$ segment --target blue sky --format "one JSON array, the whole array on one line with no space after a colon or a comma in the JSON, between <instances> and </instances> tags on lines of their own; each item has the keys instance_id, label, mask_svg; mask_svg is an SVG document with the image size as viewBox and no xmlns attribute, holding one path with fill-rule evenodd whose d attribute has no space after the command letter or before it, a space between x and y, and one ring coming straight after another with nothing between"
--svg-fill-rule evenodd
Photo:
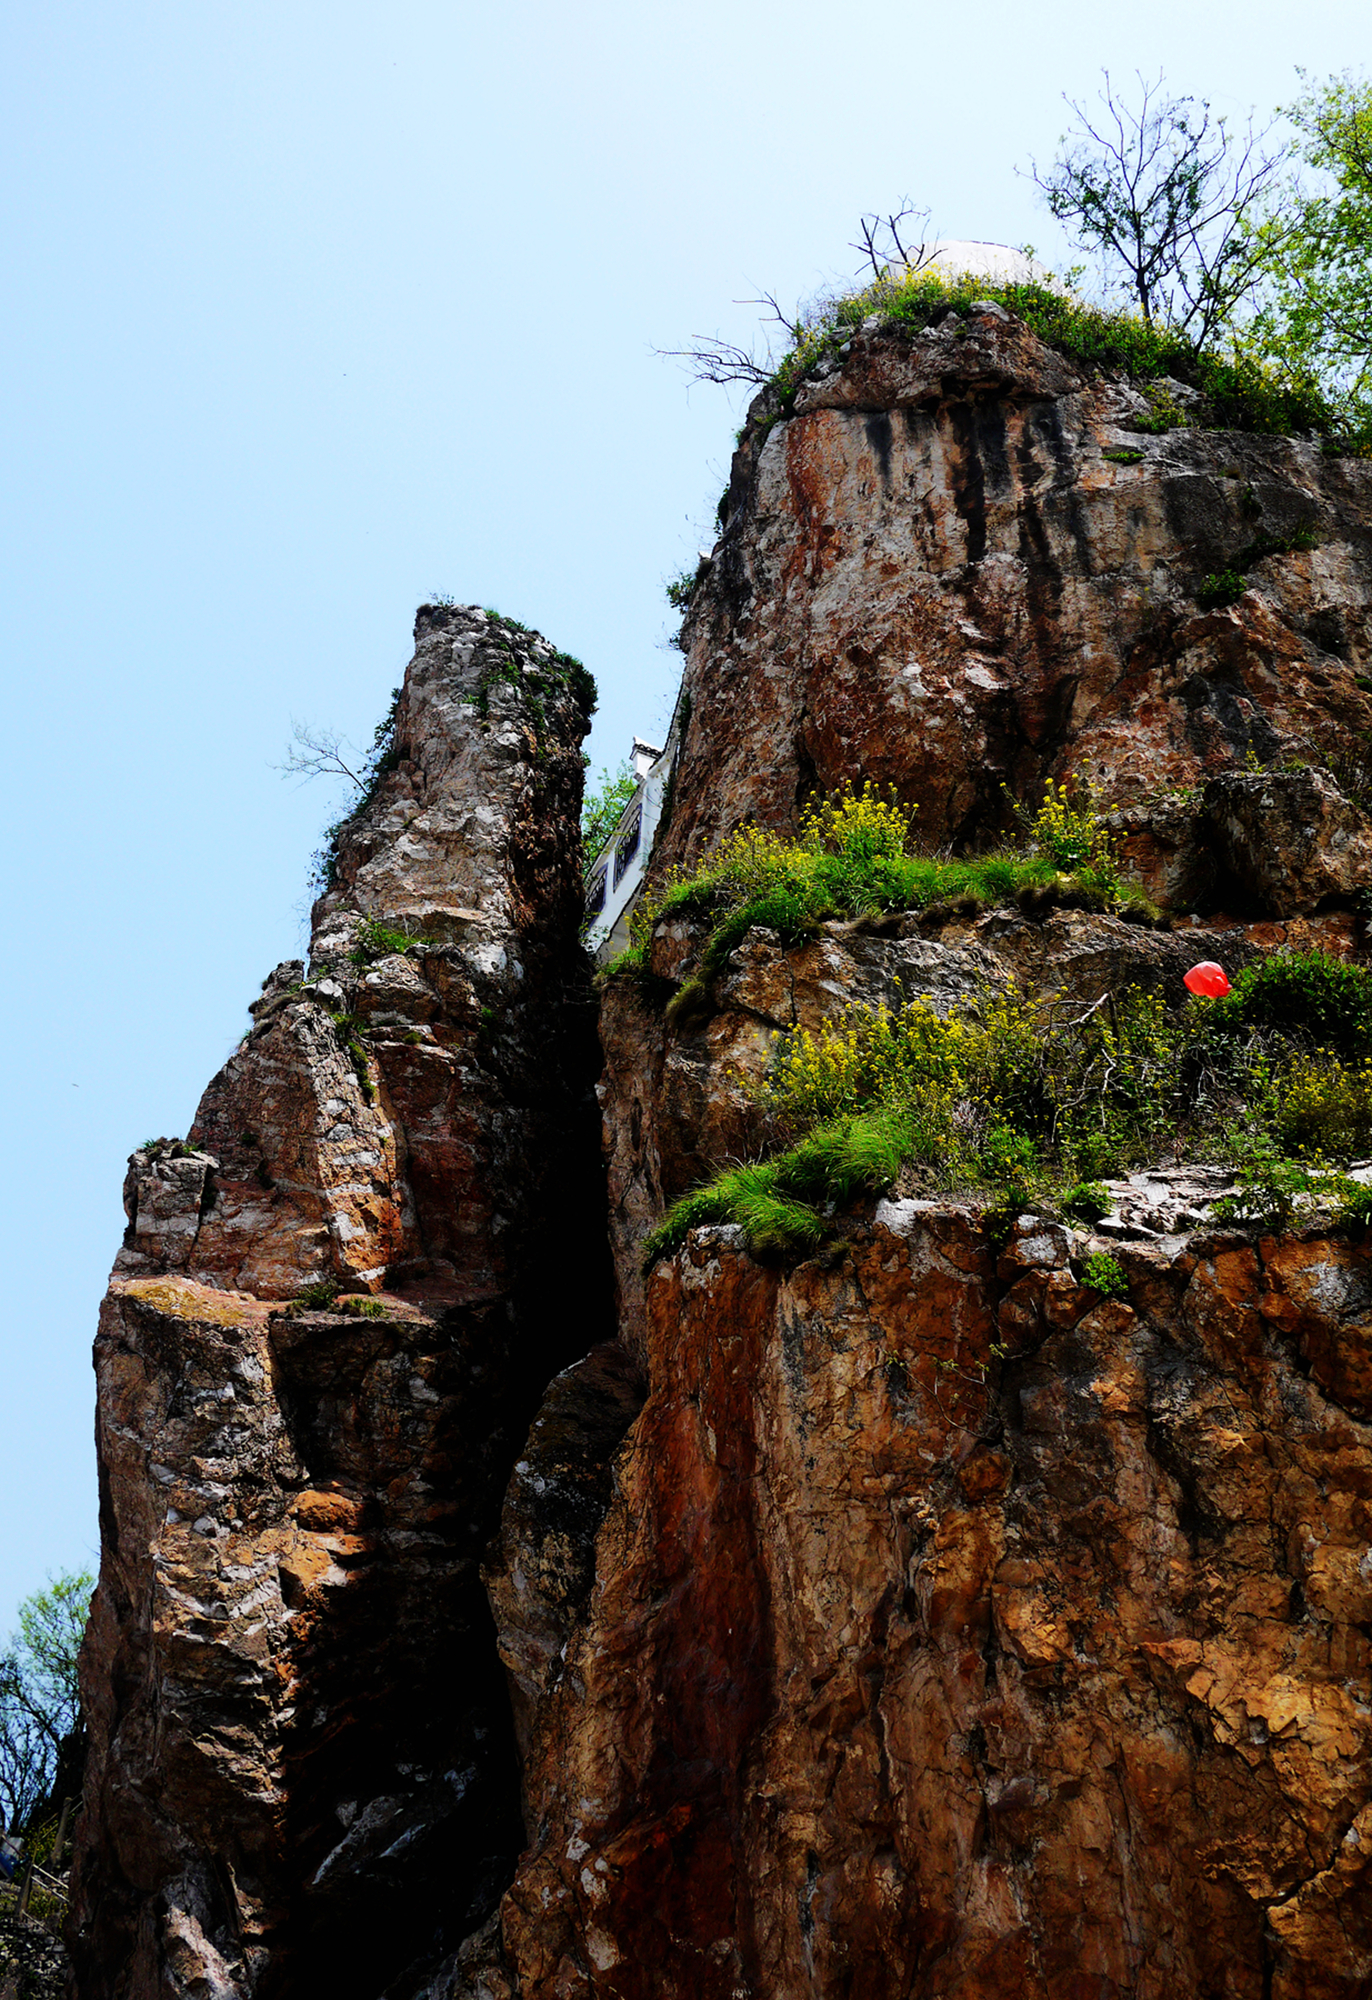
<instances>
[{"instance_id":1,"label":"blue sky","mask_svg":"<svg viewBox=\"0 0 1372 2000\"><path fill-rule=\"evenodd\" d=\"M601 681L597 765L664 725L676 682L662 584L708 542L738 412L652 352L701 333L750 338L761 287L788 303L853 270L857 215L910 197L931 207L940 234L1036 244L1049 261L1070 261L1018 163L1049 156L1067 120L1059 93L1089 94L1100 69L1157 71L1234 115L1290 97L1298 63L1316 75L1368 61L1365 4L1075 5L728 4L454 6L430 0L192 0L35 0L0 26L0 202L4 210L0 640L10 806L2 1217L9 1306L0 1343L0 1638L20 1596L96 1547L90 1336L122 1221L118 1196L127 1152L147 1136L185 1132L201 1089L237 1040L263 973L299 948L308 858L334 800L275 772L295 717L367 738L407 660L414 604L436 590L501 608L582 657Z\"/></svg>"}]
</instances>

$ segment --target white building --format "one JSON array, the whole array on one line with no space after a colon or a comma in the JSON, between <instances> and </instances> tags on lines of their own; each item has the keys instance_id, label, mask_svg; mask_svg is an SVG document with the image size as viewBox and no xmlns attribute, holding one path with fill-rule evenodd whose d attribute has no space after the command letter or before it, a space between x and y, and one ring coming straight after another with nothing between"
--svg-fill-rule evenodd
<instances>
[{"instance_id":1,"label":"white building","mask_svg":"<svg viewBox=\"0 0 1372 2000\"><path fill-rule=\"evenodd\" d=\"M613 833L586 870L586 908L589 921L585 941L597 964L602 966L628 946L630 920L650 858L677 749L676 715L663 749L634 737L630 764L636 780L636 792L624 809Z\"/></svg>"}]
</instances>

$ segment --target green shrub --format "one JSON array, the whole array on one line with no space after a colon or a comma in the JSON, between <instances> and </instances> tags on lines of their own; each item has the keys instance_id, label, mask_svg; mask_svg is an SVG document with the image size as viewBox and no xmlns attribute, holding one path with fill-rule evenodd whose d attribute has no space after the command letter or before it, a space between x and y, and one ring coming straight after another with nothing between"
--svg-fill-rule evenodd
<instances>
[{"instance_id":1,"label":"green shrub","mask_svg":"<svg viewBox=\"0 0 1372 2000\"><path fill-rule=\"evenodd\" d=\"M316 1281L303 1288L291 1303L298 1308L306 1310L327 1310L338 1297L339 1288L337 1282L331 1278Z\"/></svg>"},{"instance_id":2,"label":"green shrub","mask_svg":"<svg viewBox=\"0 0 1372 2000\"><path fill-rule=\"evenodd\" d=\"M1246 1028L1275 1030L1283 1036L1325 1046L1347 1057L1372 1049L1372 971L1314 950L1303 952L1279 952L1240 969L1233 981L1229 995L1201 1004L1203 1021L1212 1037Z\"/></svg>"},{"instance_id":3,"label":"green shrub","mask_svg":"<svg viewBox=\"0 0 1372 2000\"><path fill-rule=\"evenodd\" d=\"M371 1319L384 1317L387 1310L385 1303L379 1299L351 1294L337 1299L337 1311L350 1316Z\"/></svg>"},{"instance_id":4,"label":"green shrub","mask_svg":"<svg viewBox=\"0 0 1372 2000\"><path fill-rule=\"evenodd\" d=\"M1195 592L1196 602L1202 610L1224 608L1238 601L1248 587L1246 578L1239 570L1228 568L1206 576Z\"/></svg>"},{"instance_id":5,"label":"green shrub","mask_svg":"<svg viewBox=\"0 0 1372 2000\"><path fill-rule=\"evenodd\" d=\"M1372 1151L1372 1054L1348 1064L1332 1049L1299 1050L1281 1067L1275 1086L1274 1134L1287 1150L1299 1156L1350 1158Z\"/></svg>"},{"instance_id":6,"label":"green shrub","mask_svg":"<svg viewBox=\"0 0 1372 2000\"><path fill-rule=\"evenodd\" d=\"M1148 434L1160 435L1175 429L1187 426L1190 421L1186 408L1178 402L1164 382L1156 381L1147 385L1148 414L1134 417L1127 422L1124 427Z\"/></svg>"},{"instance_id":7,"label":"green shrub","mask_svg":"<svg viewBox=\"0 0 1372 2000\"><path fill-rule=\"evenodd\" d=\"M782 413L788 413L801 383L818 362L842 347L872 315L911 334L952 314L966 318L978 302L991 299L1025 322L1038 337L1087 371L1125 375L1145 388L1153 410L1138 428L1164 430L1186 422L1214 428L1277 434L1316 433L1331 436L1347 426L1317 389L1294 381L1252 355L1203 353L1181 334L1135 315L1102 309L1038 283L995 283L984 277L894 270L859 291L823 299L801 318L798 341L770 378ZM1166 388L1147 389L1164 376L1199 392L1199 402L1184 411Z\"/></svg>"},{"instance_id":8,"label":"green shrub","mask_svg":"<svg viewBox=\"0 0 1372 2000\"><path fill-rule=\"evenodd\" d=\"M1085 1258L1082 1265L1082 1281L1084 1286L1108 1297L1127 1297L1130 1288L1127 1275L1116 1259L1107 1252L1093 1252Z\"/></svg>"},{"instance_id":9,"label":"green shrub","mask_svg":"<svg viewBox=\"0 0 1372 2000\"><path fill-rule=\"evenodd\" d=\"M608 767L602 767L598 783L584 793L581 814L581 834L583 861L587 870L595 862L617 827L625 809L635 796L638 781L629 763L625 759L612 774Z\"/></svg>"},{"instance_id":10,"label":"green shrub","mask_svg":"<svg viewBox=\"0 0 1372 2000\"><path fill-rule=\"evenodd\" d=\"M1341 1184L1340 1198L1336 1212L1337 1220L1341 1226L1354 1230L1365 1231L1372 1226L1372 1187L1354 1180L1346 1180Z\"/></svg>"},{"instance_id":11,"label":"green shrub","mask_svg":"<svg viewBox=\"0 0 1372 2000\"><path fill-rule=\"evenodd\" d=\"M1146 455L1140 450L1127 448L1113 451L1106 451L1102 455L1106 462L1127 466L1142 463Z\"/></svg>"},{"instance_id":12,"label":"green shrub","mask_svg":"<svg viewBox=\"0 0 1372 2000\"><path fill-rule=\"evenodd\" d=\"M1219 1221L1278 1230L1288 1229L1296 1219L1303 1200L1329 1191L1337 1178L1314 1170L1283 1155L1271 1135L1263 1129L1231 1128L1228 1136L1235 1163L1238 1187L1235 1193L1218 1198L1212 1205L1212 1215Z\"/></svg>"},{"instance_id":13,"label":"green shrub","mask_svg":"<svg viewBox=\"0 0 1372 2000\"><path fill-rule=\"evenodd\" d=\"M387 925L380 920L364 917L359 922L354 935L354 944L349 954L350 962L360 969L386 956L406 954L417 941L412 932Z\"/></svg>"},{"instance_id":14,"label":"green shrub","mask_svg":"<svg viewBox=\"0 0 1372 2000\"><path fill-rule=\"evenodd\" d=\"M1108 1189L1099 1181L1075 1182L1065 1190L1060 1199L1061 1211L1070 1219L1092 1224L1110 1212L1112 1202Z\"/></svg>"}]
</instances>

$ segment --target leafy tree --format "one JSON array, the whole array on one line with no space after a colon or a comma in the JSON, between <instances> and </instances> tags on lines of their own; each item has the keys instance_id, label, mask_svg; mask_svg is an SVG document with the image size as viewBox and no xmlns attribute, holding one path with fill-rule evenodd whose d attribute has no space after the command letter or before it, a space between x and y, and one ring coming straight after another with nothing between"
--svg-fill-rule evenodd
<instances>
[{"instance_id":1,"label":"leafy tree","mask_svg":"<svg viewBox=\"0 0 1372 2000\"><path fill-rule=\"evenodd\" d=\"M613 833L624 810L634 796L637 780L628 762L624 760L613 774L607 767L602 768L598 784L588 789L583 800L581 826L583 854L588 865L593 862Z\"/></svg>"},{"instance_id":2,"label":"leafy tree","mask_svg":"<svg viewBox=\"0 0 1372 2000\"><path fill-rule=\"evenodd\" d=\"M1118 93L1106 71L1098 114L1067 97L1076 122L1048 171L1029 168L1055 217L1101 258L1107 286L1134 301L1146 322L1161 319L1202 348L1230 323L1237 308L1257 291L1270 255L1252 229L1286 155L1286 148L1266 146L1268 131L1232 136L1224 118L1213 117L1207 102L1167 94L1161 77L1150 83L1139 74L1137 107Z\"/></svg>"},{"instance_id":3,"label":"leafy tree","mask_svg":"<svg viewBox=\"0 0 1372 2000\"><path fill-rule=\"evenodd\" d=\"M20 1604L18 1625L0 1659L0 1812L7 1826L25 1826L52 1790L64 1742L80 1725L80 1709L76 1670L77 1657L87 1618L94 1579L88 1572L61 1575Z\"/></svg>"},{"instance_id":4,"label":"leafy tree","mask_svg":"<svg viewBox=\"0 0 1372 2000\"><path fill-rule=\"evenodd\" d=\"M1300 156L1322 179L1315 189L1300 184L1285 192L1279 209L1274 203L1252 234L1270 280L1270 292L1257 318L1257 337L1262 350L1298 377L1319 383L1358 418L1366 425L1372 392L1372 84L1346 72L1317 85L1307 83L1301 98L1284 110L1300 134Z\"/></svg>"}]
</instances>

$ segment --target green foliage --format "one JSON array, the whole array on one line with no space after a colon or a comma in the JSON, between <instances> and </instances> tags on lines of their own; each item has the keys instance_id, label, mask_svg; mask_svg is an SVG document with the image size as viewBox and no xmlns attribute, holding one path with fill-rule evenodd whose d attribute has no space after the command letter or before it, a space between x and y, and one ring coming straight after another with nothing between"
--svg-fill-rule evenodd
<instances>
[{"instance_id":1,"label":"green foliage","mask_svg":"<svg viewBox=\"0 0 1372 2000\"><path fill-rule=\"evenodd\" d=\"M1106 462L1128 466L1137 464L1144 461L1145 453L1137 449L1127 448L1118 450L1104 452L1102 455Z\"/></svg>"},{"instance_id":2,"label":"green foliage","mask_svg":"<svg viewBox=\"0 0 1372 2000\"><path fill-rule=\"evenodd\" d=\"M1298 130L1304 163L1319 177L1315 183L1285 189L1254 235L1271 285L1252 335L1256 348L1295 379L1318 384L1338 412L1352 449L1372 450L1372 165L1372 84L1347 72L1317 85L1309 82L1287 113Z\"/></svg>"},{"instance_id":3,"label":"green foliage","mask_svg":"<svg viewBox=\"0 0 1372 2000\"><path fill-rule=\"evenodd\" d=\"M1269 1132L1262 1128L1231 1128L1228 1135L1236 1167L1237 1191L1212 1203L1212 1213L1217 1220L1277 1230L1288 1229L1296 1219L1303 1201L1329 1191L1332 1177L1285 1156Z\"/></svg>"},{"instance_id":4,"label":"green foliage","mask_svg":"<svg viewBox=\"0 0 1372 2000\"><path fill-rule=\"evenodd\" d=\"M548 725L545 696L550 689L570 693L587 728L597 707L598 693L594 678L579 659L560 650L522 660L509 642L508 633L537 637L530 628L490 607L484 607L491 628L484 652L482 670L478 678L474 705L483 724L488 723L492 691L501 685L512 689L540 753L546 749Z\"/></svg>"},{"instance_id":5,"label":"green foliage","mask_svg":"<svg viewBox=\"0 0 1372 2000\"><path fill-rule=\"evenodd\" d=\"M582 856L588 868L597 858L613 834L625 809L632 800L637 789L637 780L629 763L625 759L613 773L606 767L602 768L598 783L584 795L581 816Z\"/></svg>"},{"instance_id":6,"label":"green foliage","mask_svg":"<svg viewBox=\"0 0 1372 2000\"><path fill-rule=\"evenodd\" d=\"M1082 1283L1088 1288L1108 1297L1127 1297L1130 1287L1126 1273L1114 1257L1106 1252L1093 1252L1084 1259L1082 1265Z\"/></svg>"},{"instance_id":7,"label":"green foliage","mask_svg":"<svg viewBox=\"0 0 1372 2000\"><path fill-rule=\"evenodd\" d=\"M297 1309L309 1311L324 1311L329 1309L338 1297L339 1287L335 1280L329 1278L313 1282L302 1289L290 1304Z\"/></svg>"},{"instance_id":8,"label":"green foliage","mask_svg":"<svg viewBox=\"0 0 1372 2000\"><path fill-rule=\"evenodd\" d=\"M52 1789L63 1741L80 1723L77 1659L95 1579L85 1571L60 1575L25 1599L18 1609L18 1625L0 1658L0 1824L10 1828L27 1826Z\"/></svg>"},{"instance_id":9,"label":"green foliage","mask_svg":"<svg viewBox=\"0 0 1372 2000\"><path fill-rule=\"evenodd\" d=\"M1170 1015L1160 996L1131 987L1094 1003L1037 1003L1012 990L985 992L976 1004L945 1020L919 999L892 1010L859 1010L779 1036L759 1103L764 1129L785 1149L775 1159L728 1171L675 1206L655 1235L651 1255L676 1245L696 1220L734 1221L774 1248L813 1249L854 1194L889 1185L904 1167L927 1186L987 1191L993 1219L1049 1199L1065 1214L1090 1222L1109 1211L1109 1193L1096 1177L1148 1161L1180 1142L1195 1156L1234 1160L1241 1186L1215 1211L1220 1219L1274 1226L1290 1221L1305 1197L1353 1203L1340 1211L1356 1222L1363 1196L1321 1163L1372 1150L1372 973L1308 952L1277 956L1243 969L1224 1001L1190 1001ZM1314 1022L1327 1039L1319 1049L1310 1040ZM789 1203L786 1220L767 1203ZM1345 1058L1339 1039L1362 1053Z\"/></svg>"},{"instance_id":10,"label":"green foliage","mask_svg":"<svg viewBox=\"0 0 1372 2000\"><path fill-rule=\"evenodd\" d=\"M692 1228L706 1223L736 1223L746 1229L751 1247L760 1254L792 1255L818 1249L831 1231L828 1217L820 1211L891 1185L909 1145L908 1126L899 1111L886 1109L872 1114L834 1119L817 1126L798 1144L769 1162L729 1168L708 1185L677 1202L645 1243L645 1266L679 1246Z\"/></svg>"},{"instance_id":11,"label":"green foliage","mask_svg":"<svg viewBox=\"0 0 1372 2000\"><path fill-rule=\"evenodd\" d=\"M1108 1189L1100 1181L1075 1182L1066 1188L1060 1198L1059 1204L1064 1215L1070 1219L1088 1223L1096 1222L1109 1212L1112 1204Z\"/></svg>"},{"instance_id":12,"label":"green foliage","mask_svg":"<svg viewBox=\"0 0 1372 2000\"><path fill-rule=\"evenodd\" d=\"M1238 601L1248 587L1246 579L1240 571L1229 568L1206 576L1195 593L1198 606L1204 610L1223 608Z\"/></svg>"},{"instance_id":13,"label":"green foliage","mask_svg":"<svg viewBox=\"0 0 1372 2000\"><path fill-rule=\"evenodd\" d=\"M1338 432L1343 419L1318 388L1256 352L1236 350L1225 355L1202 348L1174 329L1135 315L1103 309L1039 283L996 283L980 277L894 270L856 293L823 299L798 322L799 339L770 378L781 414L789 413L800 384L820 360L843 349L864 320L874 316L911 335L952 315L966 319L978 302L990 299L1023 320L1042 340L1088 371L1121 374L1146 388L1165 376L1199 392L1199 400L1180 420L1207 427L1276 434ZM1169 390L1158 389L1152 423L1166 401L1179 410Z\"/></svg>"},{"instance_id":14,"label":"green foliage","mask_svg":"<svg viewBox=\"0 0 1372 2000\"><path fill-rule=\"evenodd\" d=\"M664 587L668 604L677 612L684 613L688 607L695 585L698 573L698 566L680 572L667 581Z\"/></svg>"},{"instance_id":15,"label":"green foliage","mask_svg":"<svg viewBox=\"0 0 1372 2000\"><path fill-rule=\"evenodd\" d=\"M1055 787L1049 786L1038 812L1028 826L1030 839L1040 852L1050 857L1060 870L1071 871L1107 893L1118 888L1118 869L1113 844L1099 816L1099 800L1090 787L1083 789L1064 782Z\"/></svg>"},{"instance_id":16,"label":"green foliage","mask_svg":"<svg viewBox=\"0 0 1372 2000\"><path fill-rule=\"evenodd\" d=\"M1267 557L1311 550L1320 545L1321 537L1313 523L1303 523L1287 536L1263 535L1241 548L1233 557L1229 566L1206 577L1196 591L1196 600L1201 609L1219 608L1236 602L1248 587L1246 572Z\"/></svg>"},{"instance_id":17,"label":"green foliage","mask_svg":"<svg viewBox=\"0 0 1372 2000\"><path fill-rule=\"evenodd\" d=\"M349 955L352 964L359 969L387 956L407 954L417 940L412 932L389 926L377 919L361 918L354 934L354 943Z\"/></svg>"},{"instance_id":18,"label":"green foliage","mask_svg":"<svg viewBox=\"0 0 1372 2000\"><path fill-rule=\"evenodd\" d=\"M1336 1212L1338 1222L1345 1228L1362 1231L1372 1228L1372 1186L1349 1179L1341 1183L1340 1198Z\"/></svg>"},{"instance_id":19,"label":"green foliage","mask_svg":"<svg viewBox=\"0 0 1372 2000\"><path fill-rule=\"evenodd\" d=\"M1332 1049L1297 1050L1283 1063L1278 1073L1273 1120L1275 1135L1286 1150L1299 1156L1352 1158L1372 1151L1372 1054L1347 1063Z\"/></svg>"},{"instance_id":20,"label":"green foliage","mask_svg":"<svg viewBox=\"0 0 1372 2000\"><path fill-rule=\"evenodd\" d=\"M1235 976L1228 996L1206 1003L1206 1024L1211 1038L1245 1029L1269 1029L1306 1043L1313 1042L1349 1057L1372 1049L1372 971L1315 950L1303 952L1279 952L1242 968Z\"/></svg>"},{"instance_id":21,"label":"green foliage","mask_svg":"<svg viewBox=\"0 0 1372 2000\"><path fill-rule=\"evenodd\" d=\"M1149 405L1148 414L1134 417L1128 421L1126 427L1146 434L1161 435L1175 429L1186 427L1190 420L1186 408L1175 398L1167 384L1161 381L1147 383L1145 391Z\"/></svg>"},{"instance_id":22,"label":"green foliage","mask_svg":"<svg viewBox=\"0 0 1372 2000\"><path fill-rule=\"evenodd\" d=\"M644 976L653 925L673 913L714 919L701 970L707 987L751 927L769 927L790 944L812 934L824 920L883 915L902 910L952 913L1006 905L1028 892L1045 907L1064 902L1100 909L1122 908L1115 857L1093 801L1070 799L1067 788L1050 789L1036 818L1022 814L1034 851L1005 851L958 859L912 854L913 812L868 784L856 792L846 787L832 800L807 811L796 839L751 826L736 830L700 872L675 878L641 898L632 925L633 943L609 968L610 976ZM1069 878L1060 873L1064 859L1076 870Z\"/></svg>"}]
</instances>

